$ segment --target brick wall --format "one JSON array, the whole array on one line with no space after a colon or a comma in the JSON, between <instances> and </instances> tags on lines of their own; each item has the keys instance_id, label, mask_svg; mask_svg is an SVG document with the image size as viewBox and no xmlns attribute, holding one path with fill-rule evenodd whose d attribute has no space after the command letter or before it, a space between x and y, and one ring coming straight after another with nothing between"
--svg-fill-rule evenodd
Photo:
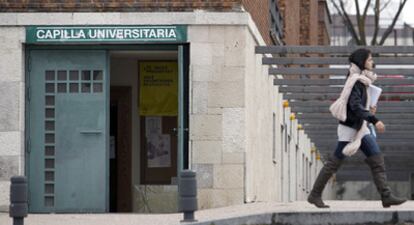
<instances>
[{"instance_id":1,"label":"brick wall","mask_svg":"<svg viewBox=\"0 0 414 225\"><path fill-rule=\"evenodd\" d=\"M242 0L242 4L245 9L249 12L252 18L259 30L261 34L267 45L271 45L274 44L270 36L270 24L269 1L267 0Z\"/></svg>"},{"instance_id":2,"label":"brick wall","mask_svg":"<svg viewBox=\"0 0 414 225\"><path fill-rule=\"evenodd\" d=\"M303 45L316 45L318 41L318 1L314 0L301 0L300 9L300 44Z\"/></svg>"},{"instance_id":3,"label":"brick wall","mask_svg":"<svg viewBox=\"0 0 414 225\"><path fill-rule=\"evenodd\" d=\"M327 29L329 29L329 24L328 17L329 17L327 9L326 0L319 0L318 3L318 12L319 16L318 21L318 44L321 45L330 45L330 38L329 33Z\"/></svg>"},{"instance_id":4,"label":"brick wall","mask_svg":"<svg viewBox=\"0 0 414 225\"><path fill-rule=\"evenodd\" d=\"M299 27L300 21L300 0L279 0L279 5L282 16L284 23L283 27L285 36L284 37L284 41L286 45L299 45L300 43L300 25Z\"/></svg>"},{"instance_id":5,"label":"brick wall","mask_svg":"<svg viewBox=\"0 0 414 225\"><path fill-rule=\"evenodd\" d=\"M300 30L300 44L303 45L309 45L310 43L310 30L309 23L310 11L309 9L311 4L309 0L301 0L300 3L300 22L299 26Z\"/></svg>"},{"instance_id":6,"label":"brick wall","mask_svg":"<svg viewBox=\"0 0 414 225\"><path fill-rule=\"evenodd\" d=\"M284 41L286 45L329 45L329 37L325 23L327 13L325 8L326 4L326 0L279 0L279 4L284 22L285 37Z\"/></svg>"},{"instance_id":7,"label":"brick wall","mask_svg":"<svg viewBox=\"0 0 414 225\"><path fill-rule=\"evenodd\" d=\"M327 9L326 1L324 0L319 0L318 3L318 29L317 44L320 45L330 45L330 38L327 28L328 30L329 22L329 17ZM320 75L319 78L328 78L328 75ZM324 66L319 65L319 67L330 67L327 65L322 65ZM321 54L319 54L320 57L324 57L327 55Z\"/></svg>"},{"instance_id":8,"label":"brick wall","mask_svg":"<svg viewBox=\"0 0 414 225\"><path fill-rule=\"evenodd\" d=\"M209 11L241 11L241 0L156 0L91 0L87 1L83 0L1 0L0 3L0 12L46 12L50 11L57 12L111 12L115 11L119 12L150 12L155 11L159 12L168 11L193 11L199 9Z\"/></svg>"}]
</instances>

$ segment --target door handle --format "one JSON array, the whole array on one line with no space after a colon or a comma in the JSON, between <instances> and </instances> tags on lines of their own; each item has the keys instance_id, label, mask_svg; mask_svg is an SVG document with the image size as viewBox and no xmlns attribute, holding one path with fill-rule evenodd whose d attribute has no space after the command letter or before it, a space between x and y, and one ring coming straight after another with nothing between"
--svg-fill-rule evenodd
<instances>
[{"instance_id":1,"label":"door handle","mask_svg":"<svg viewBox=\"0 0 414 225\"><path fill-rule=\"evenodd\" d=\"M178 131L178 128L174 128L171 130L175 133L179 132ZM187 132L190 130L187 128L182 129L186 132Z\"/></svg>"},{"instance_id":2,"label":"door handle","mask_svg":"<svg viewBox=\"0 0 414 225\"><path fill-rule=\"evenodd\" d=\"M88 135L89 134L94 135L98 135L102 133L102 130L83 130L79 132L82 134Z\"/></svg>"}]
</instances>

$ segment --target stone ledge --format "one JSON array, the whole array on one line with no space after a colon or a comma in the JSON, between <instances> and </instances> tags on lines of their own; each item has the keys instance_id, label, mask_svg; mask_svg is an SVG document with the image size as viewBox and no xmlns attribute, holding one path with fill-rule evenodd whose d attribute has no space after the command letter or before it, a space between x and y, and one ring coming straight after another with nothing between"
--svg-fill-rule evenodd
<instances>
[{"instance_id":1,"label":"stone ledge","mask_svg":"<svg viewBox=\"0 0 414 225\"><path fill-rule=\"evenodd\" d=\"M256 215L252 215L235 218L213 220L200 223L190 223L193 225L238 225L242 224L249 225L319 225L323 224L336 225L383 225L389 225L393 224L406 225L411 225L414 221L414 211L399 211L378 212L374 211L368 212L363 212L353 211L351 212L324 212L278 213L269 213Z\"/></svg>"}]
</instances>

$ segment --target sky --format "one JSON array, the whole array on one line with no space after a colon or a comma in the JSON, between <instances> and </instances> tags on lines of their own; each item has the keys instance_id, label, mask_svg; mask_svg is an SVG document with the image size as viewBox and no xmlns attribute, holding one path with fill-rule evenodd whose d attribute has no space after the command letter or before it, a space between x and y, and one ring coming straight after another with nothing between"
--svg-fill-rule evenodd
<instances>
[{"instance_id":1,"label":"sky","mask_svg":"<svg viewBox=\"0 0 414 225\"><path fill-rule=\"evenodd\" d=\"M405 22L414 26L414 0L408 0L402 12L401 19Z\"/></svg>"}]
</instances>

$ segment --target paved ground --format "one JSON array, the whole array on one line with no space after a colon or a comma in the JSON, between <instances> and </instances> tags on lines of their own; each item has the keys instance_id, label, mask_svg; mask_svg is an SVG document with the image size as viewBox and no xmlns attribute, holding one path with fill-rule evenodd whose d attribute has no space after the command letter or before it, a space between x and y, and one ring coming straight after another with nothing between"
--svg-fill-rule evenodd
<instances>
[{"instance_id":1,"label":"paved ground","mask_svg":"<svg viewBox=\"0 0 414 225\"><path fill-rule=\"evenodd\" d=\"M339 221L348 221L348 224L368 224L368 222L378 222L370 224L414 224L414 201L408 202L400 206L386 209L382 208L379 201L326 201L331 205L331 209L318 209L305 202L281 203L255 203L236 206L198 211L196 214L197 224L206 224L211 225L213 221L215 225L224 224L238 225L241 224L273 224L289 224L345 224L342 222L335 222L336 218ZM25 220L25 225L179 225L182 218L182 214L134 214L30 214ZM0 213L0 225L11 225L13 221L9 218L7 213ZM384 223L384 221L389 221L388 223Z\"/></svg>"}]
</instances>

